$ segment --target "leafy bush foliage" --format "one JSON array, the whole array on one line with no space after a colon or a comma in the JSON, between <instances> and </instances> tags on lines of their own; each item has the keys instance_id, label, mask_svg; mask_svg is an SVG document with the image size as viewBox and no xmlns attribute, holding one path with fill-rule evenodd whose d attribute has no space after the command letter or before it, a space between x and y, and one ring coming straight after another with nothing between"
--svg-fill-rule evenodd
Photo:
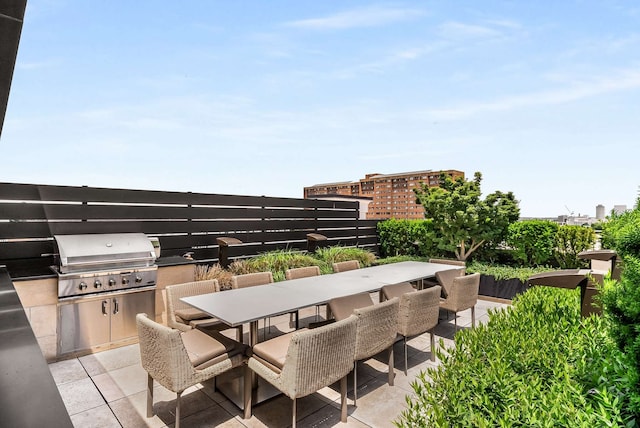
<instances>
[{"instance_id":1,"label":"leafy bush foliage","mask_svg":"<svg viewBox=\"0 0 640 428\"><path fill-rule=\"evenodd\" d=\"M640 256L640 252L638 252L638 246L628 246L632 243L621 244L625 239L629 239L633 242L633 238L624 238L629 235L637 234L637 231L640 230L640 208L620 214L612 214L608 222L603 224L602 235L602 247L615 250L621 256L625 256L628 252L632 255Z\"/></svg>"},{"instance_id":2,"label":"leafy bush foliage","mask_svg":"<svg viewBox=\"0 0 640 428\"><path fill-rule=\"evenodd\" d=\"M547 263L552 258L555 245L555 239L558 228L556 223L546 220L528 220L509 224L507 243L514 249L513 253L513 257L525 265L539 265Z\"/></svg>"},{"instance_id":3,"label":"leafy bush foliage","mask_svg":"<svg viewBox=\"0 0 640 428\"><path fill-rule=\"evenodd\" d=\"M561 268L578 268L586 265L585 261L578 258L578 253L592 248L596 239L595 231L591 228L571 225L563 225L559 227L555 236L556 244L555 256Z\"/></svg>"},{"instance_id":4,"label":"leafy bush foliage","mask_svg":"<svg viewBox=\"0 0 640 428\"><path fill-rule=\"evenodd\" d=\"M487 264L475 261L467 264L467 273L479 273L492 276L497 280L506 280L516 278L523 282L524 282L531 276L538 273L546 272L556 270L555 268L547 266L527 267L515 267L503 265Z\"/></svg>"},{"instance_id":5,"label":"leafy bush foliage","mask_svg":"<svg viewBox=\"0 0 640 428\"><path fill-rule=\"evenodd\" d=\"M605 322L601 317L580 318L578 291L543 287L535 287L516 299L512 307L490 313L488 323L456 334L455 347L437 353L441 363L439 367L421 373L412 384L415 396L407 396L407 407L395 424L400 427L457 427L462 426L491 427L495 426L570 427L637 426L637 422L629 411L629 393L637 379L628 375L623 356L606 333Z\"/></svg>"},{"instance_id":6,"label":"leafy bush foliage","mask_svg":"<svg viewBox=\"0 0 640 428\"><path fill-rule=\"evenodd\" d=\"M431 220L388 219L377 223L377 228L380 251L382 257L390 257L402 255L418 255L435 254L435 246L433 242L434 233Z\"/></svg>"}]
</instances>

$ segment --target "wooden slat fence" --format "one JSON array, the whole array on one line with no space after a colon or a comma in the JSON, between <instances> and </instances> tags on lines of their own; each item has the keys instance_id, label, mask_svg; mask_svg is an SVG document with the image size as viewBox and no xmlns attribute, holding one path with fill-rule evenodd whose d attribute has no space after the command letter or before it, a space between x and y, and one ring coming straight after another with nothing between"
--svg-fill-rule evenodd
<instances>
[{"instance_id":1,"label":"wooden slat fence","mask_svg":"<svg viewBox=\"0 0 640 428\"><path fill-rule=\"evenodd\" d=\"M232 237L243 241L242 245L229 247L229 257L248 257L267 251L279 249L306 250L307 244L306 233L319 233L328 237L327 245L359 246L377 252L376 220L359 220L358 202L211 194L184 192L172 192L26 184L0 183L0 264L6 264L11 272L12 266L20 266L20 275L30 275L29 265L36 269L53 264L54 243L53 236L59 234L113 233L140 232L159 238L163 257L192 253L195 260L216 261L218 257L217 237Z\"/></svg>"}]
</instances>

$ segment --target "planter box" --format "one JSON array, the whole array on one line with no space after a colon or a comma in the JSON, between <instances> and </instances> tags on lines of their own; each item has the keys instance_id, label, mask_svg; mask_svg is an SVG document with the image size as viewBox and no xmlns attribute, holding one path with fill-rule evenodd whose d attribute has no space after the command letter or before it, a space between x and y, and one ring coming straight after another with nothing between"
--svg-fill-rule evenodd
<instances>
[{"instance_id":1,"label":"planter box","mask_svg":"<svg viewBox=\"0 0 640 428\"><path fill-rule=\"evenodd\" d=\"M524 282L515 278L504 280L496 280L493 276L489 275L481 274L479 289L479 294L485 296L510 300L518 294L526 291L530 288L528 281Z\"/></svg>"}]
</instances>

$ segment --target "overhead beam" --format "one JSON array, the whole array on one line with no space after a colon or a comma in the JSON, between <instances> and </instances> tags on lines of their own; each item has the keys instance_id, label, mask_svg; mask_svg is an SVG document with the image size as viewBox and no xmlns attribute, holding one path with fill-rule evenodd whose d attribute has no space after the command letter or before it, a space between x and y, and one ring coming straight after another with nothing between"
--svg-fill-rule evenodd
<instances>
[{"instance_id":1,"label":"overhead beam","mask_svg":"<svg viewBox=\"0 0 640 428\"><path fill-rule=\"evenodd\" d=\"M0 3L0 137L2 132L9 96L12 79L16 61L19 42L21 34L26 6L26 0L2 0Z\"/></svg>"}]
</instances>

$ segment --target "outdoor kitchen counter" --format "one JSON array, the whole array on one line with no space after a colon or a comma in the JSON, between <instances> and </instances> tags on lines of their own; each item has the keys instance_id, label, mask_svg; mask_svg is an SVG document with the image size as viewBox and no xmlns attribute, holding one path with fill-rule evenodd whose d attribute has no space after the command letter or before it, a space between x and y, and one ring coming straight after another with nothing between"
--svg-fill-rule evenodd
<instances>
[{"instance_id":1,"label":"outdoor kitchen counter","mask_svg":"<svg viewBox=\"0 0 640 428\"><path fill-rule=\"evenodd\" d=\"M4 266L0 266L0 414L2 419L0 425L10 427L37 427L41 426L72 427L72 423L31 327L14 287L10 276Z\"/></svg>"}]
</instances>

